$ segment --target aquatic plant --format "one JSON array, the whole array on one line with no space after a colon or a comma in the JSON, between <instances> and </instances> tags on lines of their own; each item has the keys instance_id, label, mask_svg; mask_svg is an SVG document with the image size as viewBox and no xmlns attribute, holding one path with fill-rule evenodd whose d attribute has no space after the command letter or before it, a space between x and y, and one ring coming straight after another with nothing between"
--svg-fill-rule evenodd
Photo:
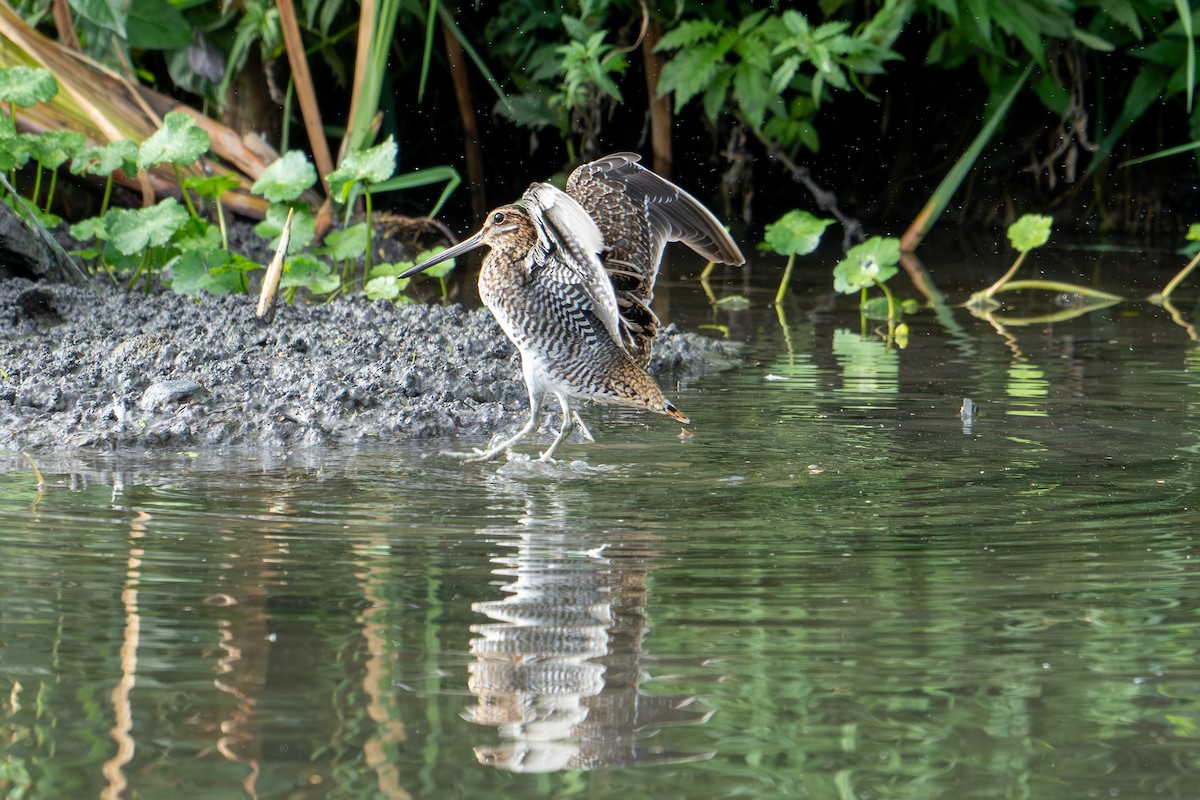
<instances>
[{"instance_id":1,"label":"aquatic plant","mask_svg":"<svg viewBox=\"0 0 1200 800\"><path fill-rule=\"evenodd\" d=\"M1150 300L1155 303L1164 304L1168 301L1170 296L1179 285L1195 268L1200 262L1200 247L1193 245L1197 251L1186 265L1171 279L1160 293L1151 296ZM1200 222L1192 222L1185 237L1190 242L1200 242Z\"/></svg>"},{"instance_id":2,"label":"aquatic plant","mask_svg":"<svg viewBox=\"0 0 1200 800\"><path fill-rule=\"evenodd\" d=\"M1010 243L1019 254L1013 264L1000 278L984 290L972 294L965 305L969 310L994 322L1001 321L992 314L1001 306L994 296L1003 291L1047 291L1063 296L1080 298L1084 301L1051 315L1053 319L1065 319L1077 316L1090 310L1120 301L1119 296L1090 287L1065 282L1045 280L1012 280L1030 252L1048 243L1051 233L1052 219L1046 215L1024 214L1008 227L1007 234ZM1047 319L1042 317L1020 320L1004 320L1010 324L1026 323Z\"/></svg>"},{"instance_id":3,"label":"aquatic plant","mask_svg":"<svg viewBox=\"0 0 1200 800\"><path fill-rule=\"evenodd\" d=\"M764 231L764 242L759 246L787 258L786 266L773 302L777 304L781 303L791 278L796 256L811 254L818 246L825 229L833 223L832 219L817 217L806 211L792 209L775 222L767 225Z\"/></svg>"},{"instance_id":4,"label":"aquatic plant","mask_svg":"<svg viewBox=\"0 0 1200 800\"><path fill-rule=\"evenodd\" d=\"M867 319L881 319L887 321L887 330L883 338L889 348L894 341L901 349L908 345L908 325L900 321L902 313L913 313L918 305L912 300L897 302L886 282L898 273L901 254L900 241L894 237L872 236L865 241L850 248L833 270L835 291L845 294L860 293L859 307L862 333L866 333ZM870 298L868 293L871 288L879 289L884 297Z\"/></svg>"}]
</instances>

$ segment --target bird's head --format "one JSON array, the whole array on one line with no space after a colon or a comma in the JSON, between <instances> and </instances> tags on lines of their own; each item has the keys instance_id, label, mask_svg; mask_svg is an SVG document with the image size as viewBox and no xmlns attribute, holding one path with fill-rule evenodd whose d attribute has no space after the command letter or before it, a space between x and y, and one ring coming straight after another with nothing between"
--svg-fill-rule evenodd
<instances>
[{"instance_id":1,"label":"bird's head","mask_svg":"<svg viewBox=\"0 0 1200 800\"><path fill-rule=\"evenodd\" d=\"M508 204L497 208L488 213L482 228L472 236L432 257L401 274L401 278L412 276L438 263L464 254L481 246L526 251L536 242L537 232L528 211L520 205Z\"/></svg>"}]
</instances>

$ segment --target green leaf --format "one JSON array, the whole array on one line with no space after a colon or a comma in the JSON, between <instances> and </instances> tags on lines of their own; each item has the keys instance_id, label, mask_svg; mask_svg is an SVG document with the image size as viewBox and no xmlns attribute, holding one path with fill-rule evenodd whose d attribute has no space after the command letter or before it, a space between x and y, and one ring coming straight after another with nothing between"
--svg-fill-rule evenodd
<instances>
[{"instance_id":1,"label":"green leaf","mask_svg":"<svg viewBox=\"0 0 1200 800\"><path fill-rule=\"evenodd\" d=\"M889 314L888 301L887 297L875 295L867 298L867 300L860 304L860 312L869 319L885 320L889 319ZM903 304L898 302L894 304L894 311L896 318L906 313Z\"/></svg>"},{"instance_id":2,"label":"green leaf","mask_svg":"<svg viewBox=\"0 0 1200 800\"><path fill-rule=\"evenodd\" d=\"M168 197L152 207L139 209L113 209L108 212L106 221L112 245L119 252L125 255L139 254L149 247L160 247L166 244L189 218L188 212L173 198Z\"/></svg>"},{"instance_id":3,"label":"green leaf","mask_svg":"<svg viewBox=\"0 0 1200 800\"><path fill-rule=\"evenodd\" d=\"M675 112L680 111L692 97L706 89L714 79L724 61L725 51L718 43L705 43L694 48L682 50L673 58L664 65L659 77L658 92L660 98L673 92L675 99Z\"/></svg>"},{"instance_id":4,"label":"green leaf","mask_svg":"<svg viewBox=\"0 0 1200 800\"><path fill-rule=\"evenodd\" d=\"M1195 44L1191 5L1190 0L1175 0L1175 5L1184 34L1187 46L1185 52L1185 58L1187 110L1191 112L1195 80Z\"/></svg>"},{"instance_id":5,"label":"green leaf","mask_svg":"<svg viewBox=\"0 0 1200 800\"><path fill-rule=\"evenodd\" d=\"M179 255L168 264L170 272L170 286L173 291L179 294L196 294L202 290L202 283L207 274L207 268L202 254L197 251L189 251Z\"/></svg>"},{"instance_id":6,"label":"green leaf","mask_svg":"<svg viewBox=\"0 0 1200 800\"><path fill-rule=\"evenodd\" d=\"M790 56L783 61L773 74L771 80L771 90L777 93L781 93L787 88L803 60L798 56Z\"/></svg>"},{"instance_id":7,"label":"green leaf","mask_svg":"<svg viewBox=\"0 0 1200 800\"><path fill-rule=\"evenodd\" d=\"M28 138L23 136L15 136L11 138L0 138L0 170L9 171L23 166L30 160L30 142Z\"/></svg>"},{"instance_id":8,"label":"green leaf","mask_svg":"<svg viewBox=\"0 0 1200 800\"><path fill-rule=\"evenodd\" d=\"M883 237L875 236L849 250L846 257L833 270L835 291L846 294L852 293L879 283L884 283L897 273L900 254L899 240L892 237Z\"/></svg>"},{"instance_id":9,"label":"green leaf","mask_svg":"<svg viewBox=\"0 0 1200 800\"><path fill-rule=\"evenodd\" d=\"M23 108L29 108L39 102L45 102L53 98L58 93L58 83L47 69L18 66L0 69L0 101L12 103Z\"/></svg>"},{"instance_id":10,"label":"green leaf","mask_svg":"<svg viewBox=\"0 0 1200 800\"><path fill-rule=\"evenodd\" d=\"M736 68L734 82L734 95L748 123L755 128L761 128L765 116L767 104L778 97L778 92L772 91L768 75L744 62Z\"/></svg>"},{"instance_id":11,"label":"green leaf","mask_svg":"<svg viewBox=\"0 0 1200 800\"><path fill-rule=\"evenodd\" d=\"M128 6L128 15L126 19L126 42L129 48L141 50L168 50L188 47L192 42L192 26L174 3L157 0L133 0Z\"/></svg>"},{"instance_id":12,"label":"green leaf","mask_svg":"<svg viewBox=\"0 0 1200 800\"><path fill-rule=\"evenodd\" d=\"M407 286L411 279L400 279L392 275L382 275L371 279L366 283L364 290L368 298L372 300L395 300Z\"/></svg>"},{"instance_id":13,"label":"green leaf","mask_svg":"<svg viewBox=\"0 0 1200 800\"><path fill-rule=\"evenodd\" d=\"M183 182L184 187L190 189L203 198L218 199L227 192L237 188L240 184L239 178L230 173L223 173L206 176L188 176Z\"/></svg>"},{"instance_id":14,"label":"green leaf","mask_svg":"<svg viewBox=\"0 0 1200 800\"><path fill-rule=\"evenodd\" d=\"M306 204L294 206L289 249L294 251L307 248L315 238L315 218ZM283 203L269 205L265 220L255 226L254 231L258 236L271 240L269 246L273 249L277 248L287 217L289 206Z\"/></svg>"},{"instance_id":15,"label":"green leaf","mask_svg":"<svg viewBox=\"0 0 1200 800\"><path fill-rule=\"evenodd\" d=\"M106 177L119 168L131 175L137 173L137 161L138 149L136 143L130 140L117 140L102 146L89 145L80 150L73 158L70 170L75 175L90 174Z\"/></svg>"},{"instance_id":16,"label":"green leaf","mask_svg":"<svg viewBox=\"0 0 1200 800\"><path fill-rule=\"evenodd\" d=\"M96 216L84 219L70 226L69 233L72 238L80 242L85 242L94 238L103 241L107 241L109 237L104 217Z\"/></svg>"},{"instance_id":17,"label":"green leaf","mask_svg":"<svg viewBox=\"0 0 1200 800\"><path fill-rule=\"evenodd\" d=\"M1186 239L1190 241L1200 241L1200 222L1190 223L1186 236Z\"/></svg>"},{"instance_id":18,"label":"green leaf","mask_svg":"<svg viewBox=\"0 0 1200 800\"><path fill-rule=\"evenodd\" d=\"M368 240L368 231L367 226L365 222L353 225L341 230L329 233L325 239L326 246L316 251L337 261L353 259L363 256L366 251Z\"/></svg>"},{"instance_id":19,"label":"green leaf","mask_svg":"<svg viewBox=\"0 0 1200 800\"><path fill-rule=\"evenodd\" d=\"M776 253L784 256L809 254L818 246L824 231L835 220L817 217L806 211L792 210L775 222L766 226L764 233L765 243Z\"/></svg>"},{"instance_id":20,"label":"green leaf","mask_svg":"<svg viewBox=\"0 0 1200 800\"><path fill-rule=\"evenodd\" d=\"M447 259L447 260L426 269L421 273L431 277L440 279L446 277L455 267L456 259ZM418 253L414 263L420 263L434 257L444 251L445 247L439 246L427 251Z\"/></svg>"},{"instance_id":21,"label":"green leaf","mask_svg":"<svg viewBox=\"0 0 1200 800\"><path fill-rule=\"evenodd\" d=\"M390 134L385 141L379 145L360 151L354 151L347 154L337 169L327 176L331 194L342 203L346 202L355 183L375 184L385 181L395 173L398 148Z\"/></svg>"},{"instance_id":22,"label":"green leaf","mask_svg":"<svg viewBox=\"0 0 1200 800\"><path fill-rule=\"evenodd\" d=\"M71 7L79 16L103 29L117 34L122 39L126 37L126 22L128 14L128 3L123 0L73 0Z\"/></svg>"},{"instance_id":23,"label":"green leaf","mask_svg":"<svg viewBox=\"0 0 1200 800\"><path fill-rule=\"evenodd\" d=\"M222 243L222 237L218 226L210 223L206 219L194 218L189 215L187 220L179 229L172 240L172 245L182 251L194 250L211 251L221 249Z\"/></svg>"},{"instance_id":24,"label":"green leaf","mask_svg":"<svg viewBox=\"0 0 1200 800\"><path fill-rule=\"evenodd\" d=\"M192 164L204 153L210 149L211 142L207 132L197 126L193 116L183 112L169 112L164 119L163 126L143 142L139 151L139 169L146 169L161 163L170 163L178 165Z\"/></svg>"},{"instance_id":25,"label":"green leaf","mask_svg":"<svg viewBox=\"0 0 1200 800\"><path fill-rule=\"evenodd\" d=\"M1072 36L1077 40L1089 48L1101 52L1112 52L1115 48L1112 42L1099 36L1079 28L1072 28Z\"/></svg>"},{"instance_id":26,"label":"green leaf","mask_svg":"<svg viewBox=\"0 0 1200 800\"><path fill-rule=\"evenodd\" d=\"M413 267L417 262L404 261L395 263L382 263L373 265L370 271L370 277L395 277L400 275ZM412 279L404 279L405 283L401 288L406 285Z\"/></svg>"},{"instance_id":27,"label":"green leaf","mask_svg":"<svg viewBox=\"0 0 1200 800\"><path fill-rule=\"evenodd\" d=\"M33 134L23 134L23 138L27 139L32 157L47 169L56 169L64 163L84 146L86 139L83 134L76 131L66 130L57 130Z\"/></svg>"},{"instance_id":28,"label":"green leaf","mask_svg":"<svg viewBox=\"0 0 1200 800\"><path fill-rule=\"evenodd\" d=\"M724 296L716 301L716 305L727 310L741 311L750 308L752 304L749 299L742 295L736 294L737 295Z\"/></svg>"},{"instance_id":29,"label":"green leaf","mask_svg":"<svg viewBox=\"0 0 1200 800\"><path fill-rule=\"evenodd\" d=\"M1102 0L1100 5L1104 13L1130 30L1138 40L1142 39L1143 33L1137 12L1130 0Z\"/></svg>"},{"instance_id":30,"label":"green leaf","mask_svg":"<svg viewBox=\"0 0 1200 800\"><path fill-rule=\"evenodd\" d=\"M202 291L218 295L237 294L243 291L245 283L243 273L257 268L256 264L243 257L220 248L205 252L194 250L183 253L169 262L172 290L180 294L196 294Z\"/></svg>"},{"instance_id":31,"label":"green leaf","mask_svg":"<svg viewBox=\"0 0 1200 800\"><path fill-rule=\"evenodd\" d=\"M722 67L704 92L702 99L702 103L706 116L715 124L728 105L727 94L734 75L734 69L727 67Z\"/></svg>"},{"instance_id":32,"label":"green leaf","mask_svg":"<svg viewBox=\"0 0 1200 800\"><path fill-rule=\"evenodd\" d=\"M303 151L291 150L265 168L251 188L251 192L264 197L271 203L287 202L298 197L317 182L317 172Z\"/></svg>"},{"instance_id":33,"label":"green leaf","mask_svg":"<svg viewBox=\"0 0 1200 800\"><path fill-rule=\"evenodd\" d=\"M335 291L340 285L340 278L332 272L330 265L324 262L306 255L297 255L285 261L285 270L280 282L281 288L304 287L314 294L325 294Z\"/></svg>"},{"instance_id":34,"label":"green leaf","mask_svg":"<svg viewBox=\"0 0 1200 800\"><path fill-rule=\"evenodd\" d=\"M444 181L445 185L438 199L428 213L430 217L436 216L448 197L461 183L461 178L452 166L439 166L416 170L398 175L370 187L371 195L389 191L406 190Z\"/></svg>"},{"instance_id":35,"label":"green leaf","mask_svg":"<svg viewBox=\"0 0 1200 800\"><path fill-rule=\"evenodd\" d=\"M1024 253L1043 245L1049 240L1051 230L1052 218L1044 215L1025 214L1009 226L1007 234L1011 244L1019 252Z\"/></svg>"},{"instance_id":36,"label":"green leaf","mask_svg":"<svg viewBox=\"0 0 1200 800\"><path fill-rule=\"evenodd\" d=\"M656 52L678 49L693 45L707 38L711 38L722 30L722 26L718 23L705 18L683 21L661 37L655 49Z\"/></svg>"}]
</instances>

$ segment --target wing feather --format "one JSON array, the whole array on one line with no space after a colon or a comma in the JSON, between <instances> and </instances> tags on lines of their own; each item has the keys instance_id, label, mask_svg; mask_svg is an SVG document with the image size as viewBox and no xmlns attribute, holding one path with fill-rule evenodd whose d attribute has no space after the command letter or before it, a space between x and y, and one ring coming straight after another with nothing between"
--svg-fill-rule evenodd
<instances>
[{"instance_id":1,"label":"wing feather","mask_svg":"<svg viewBox=\"0 0 1200 800\"><path fill-rule=\"evenodd\" d=\"M624 350L626 345L612 283L600 259L600 254L605 248L605 240L595 221L575 199L548 183L535 183L525 192L524 201L538 231L538 239L535 269L544 270L547 277L561 283L577 286L615 343Z\"/></svg>"}]
</instances>

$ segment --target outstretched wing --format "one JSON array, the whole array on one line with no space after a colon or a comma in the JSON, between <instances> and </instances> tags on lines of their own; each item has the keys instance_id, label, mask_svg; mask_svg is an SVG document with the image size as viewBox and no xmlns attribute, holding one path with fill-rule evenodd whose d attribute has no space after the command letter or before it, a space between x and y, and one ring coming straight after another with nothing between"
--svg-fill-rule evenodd
<instances>
[{"instance_id":1,"label":"outstretched wing","mask_svg":"<svg viewBox=\"0 0 1200 800\"><path fill-rule=\"evenodd\" d=\"M657 271L663 250L668 242L682 242L710 261L738 265L745 261L741 251L717 218L693 196L675 184L639 165L640 156L633 153L615 153L579 167L568 180L566 190L594 220L609 247L615 249L622 245L627 252L643 262L644 277L652 283Z\"/></svg>"},{"instance_id":2,"label":"outstretched wing","mask_svg":"<svg viewBox=\"0 0 1200 800\"><path fill-rule=\"evenodd\" d=\"M663 251L668 242L683 242L708 260L738 265L745 261L741 251L715 216L689 193L639 164L640 156L633 153L616 153L581 166L568 179L565 192L575 199L599 229L607 246L603 264L611 277L621 315L632 334L640 359L645 363L659 323L650 306Z\"/></svg>"},{"instance_id":3,"label":"outstretched wing","mask_svg":"<svg viewBox=\"0 0 1200 800\"><path fill-rule=\"evenodd\" d=\"M575 291L581 292L590 308L617 344L624 349L626 344L612 282L600 260L600 254L605 248L604 238L592 217L570 196L548 183L534 183L524 194L525 205L538 232L538 241L531 254L531 270L559 283L575 287Z\"/></svg>"}]
</instances>

